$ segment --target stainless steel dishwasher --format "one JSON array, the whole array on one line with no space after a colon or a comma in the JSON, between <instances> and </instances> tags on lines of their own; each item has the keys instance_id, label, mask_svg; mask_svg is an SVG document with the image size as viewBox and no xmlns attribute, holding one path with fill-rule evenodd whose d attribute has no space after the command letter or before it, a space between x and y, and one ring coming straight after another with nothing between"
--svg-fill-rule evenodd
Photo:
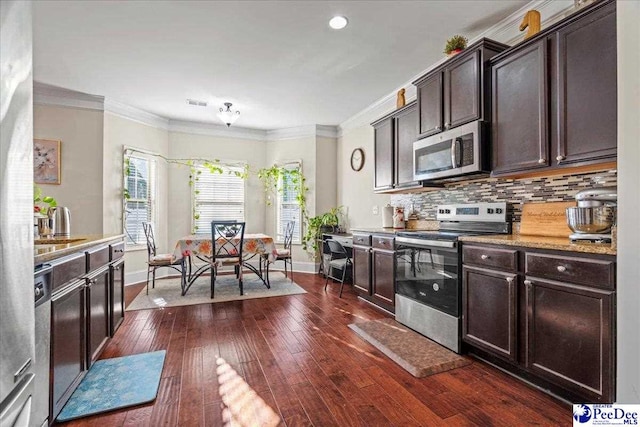
<instances>
[{"instance_id":1,"label":"stainless steel dishwasher","mask_svg":"<svg viewBox=\"0 0 640 427\"><path fill-rule=\"evenodd\" d=\"M35 267L34 280L35 310L35 362L34 366L35 380L33 396L33 404L31 408L31 417L30 426L35 427L39 427L48 424L49 406L50 340L51 303L52 267L49 263Z\"/></svg>"}]
</instances>

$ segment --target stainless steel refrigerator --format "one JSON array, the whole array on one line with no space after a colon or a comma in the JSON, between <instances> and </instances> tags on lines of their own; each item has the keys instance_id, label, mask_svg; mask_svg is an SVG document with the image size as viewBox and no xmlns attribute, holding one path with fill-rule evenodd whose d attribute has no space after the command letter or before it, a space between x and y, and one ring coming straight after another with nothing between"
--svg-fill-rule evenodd
<instances>
[{"instance_id":1,"label":"stainless steel refrigerator","mask_svg":"<svg viewBox=\"0 0 640 427\"><path fill-rule=\"evenodd\" d=\"M31 2L16 0L1 0L0 5L0 338L0 427L11 426L26 426L33 422L29 420L34 384L34 333L33 240L33 100L32 77L32 19Z\"/></svg>"}]
</instances>

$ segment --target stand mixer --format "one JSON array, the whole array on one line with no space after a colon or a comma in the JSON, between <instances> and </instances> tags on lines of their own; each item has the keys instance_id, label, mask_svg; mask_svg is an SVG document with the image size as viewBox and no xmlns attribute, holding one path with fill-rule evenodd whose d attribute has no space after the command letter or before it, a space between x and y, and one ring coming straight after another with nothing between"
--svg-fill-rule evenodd
<instances>
[{"instance_id":1,"label":"stand mixer","mask_svg":"<svg viewBox=\"0 0 640 427\"><path fill-rule=\"evenodd\" d=\"M566 209L566 214L568 226L574 233L569 236L572 242L581 241L604 243L611 243L611 229L616 220L617 206L617 187L606 187L602 188L589 189L578 192L575 197L579 206Z\"/></svg>"}]
</instances>

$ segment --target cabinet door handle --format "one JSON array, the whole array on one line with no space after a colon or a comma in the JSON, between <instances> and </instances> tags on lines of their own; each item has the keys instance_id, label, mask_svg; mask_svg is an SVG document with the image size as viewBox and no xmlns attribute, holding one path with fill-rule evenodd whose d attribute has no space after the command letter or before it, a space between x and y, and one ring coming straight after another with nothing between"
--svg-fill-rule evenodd
<instances>
[{"instance_id":1,"label":"cabinet door handle","mask_svg":"<svg viewBox=\"0 0 640 427\"><path fill-rule=\"evenodd\" d=\"M560 265L561 266L557 266L557 270L560 272L564 272L568 269L564 266Z\"/></svg>"},{"instance_id":2,"label":"cabinet door handle","mask_svg":"<svg viewBox=\"0 0 640 427\"><path fill-rule=\"evenodd\" d=\"M441 126L439 125L438 124L435 128L435 130L439 131L442 130Z\"/></svg>"},{"instance_id":3,"label":"cabinet door handle","mask_svg":"<svg viewBox=\"0 0 640 427\"><path fill-rule=\"evenodd\" d=\"M528 280L526 280L523 282L526 286L530 286L532 285L532 281Z\"/></svg>"},{"instance_id":4,"label":"cabinet door handle","mask_svg":"<svg viewBox=\"0 0 640 427\"><path fill-rule=\"evenodd\" d=\"M565 156L561 155L558 155L556 158L557 161L559 162L565 159Z\"/></svg>"},{"instance_id":5,"label":"cabinet door handle","mask_svg":"<svg viewBox=\"0 0 640 427\"><path fill-rule=\"evenodd\" d=\"M84 286L87 288L88 288L97 283L97 279L91 279L87 281L89 282Z\"/></svg>"},{"instance_id":6,"label":"cabinet door handle","mask_svg":"<svg viewBox=\"0 0 640 427\"><path fill-rule=\"evenodd\" d=\"M122 249L115 249L114 252L117 253L121 253L125 251Z\"/></svg>"},{"instance_id":7,"label":"cabinet door handle","mask_svg":"<svg viewBox=\"0 0 640 427\"><path fill-rule=\"evenodd\" d=\"M542 158L541 157L538 161L539 164L544 164L546 163L546 159Z\"/></svg>"},{"instance_id":8,"label":"cabinet door handle","mask_svg":"<svg viewBox=\"0 0 640 427\"><path fill-rule=\"evenodd\" d=\"M482 260L486 260L490 258L488 255L484 254L482 254L481 257Z\"/></svg>"},{"instance_id":9,"label":"cabinet door handle","mask_svg":"<svg viewBox=\"0 0 640 427\"><path fill-rule=\"evenodd\" d=\"M445 129L449 129L451 125L449 124L451 123L445 123Z\"/></svg>"},{"instance_id":10,"label":"cabinet door handle","mask_svg":"<svg viewBox=\"0 0 640 427\"><path fill-rule=\"evenodd\" d=\"M513 280L514 280L513 277L507 277L505 278L508 283L511 284L512 284Z\"/></svg>"},{"instance_id":11,"label":"cabinet door handle","mask_svg":"<svg viewBox=\"0 0 640 427\"><path fill-rule=\"evenodd\" d=\"M119 271L120 270L120 266L116 266L115 268L114 266L114 271Z\"/></svg>"}]
</instances>

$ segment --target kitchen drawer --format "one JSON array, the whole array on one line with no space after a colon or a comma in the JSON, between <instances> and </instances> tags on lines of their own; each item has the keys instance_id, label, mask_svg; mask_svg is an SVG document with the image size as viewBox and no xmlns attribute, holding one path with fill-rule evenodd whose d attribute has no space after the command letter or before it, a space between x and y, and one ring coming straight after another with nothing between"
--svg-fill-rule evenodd
<instances>
[{"instance_id":1,"label":"kitchen drawer","mask_svg":"<svg viewBox=\"0 0 640 427\"><path fill-rule=\"evenodd\" d=\"M125 244L124 242L121 242L110 245L110 260L113 261L122 258L124 254Z\"/></svg>"},{"instance_id":2,"label":"kitchen drawer","mask_svg":"<svg viewBox=\"0 0 640 427\"><path fill-rule=\"evenodd\" d=\"M110 246L103 246L101 247L93 248L86 252L87 256L87 271L92 271L97 269L109 263L110 257Z\"/></svg>"},{"instance_id":3,"label":"kitchen drawer","mask_svg":"<svg viewBox=\"0 0 640 427\"><path fill-rule=\"evenodd\" d=\"M526 252L525 270L526 276L532 276L565 282L584 285L611 290L615 289L615 263L611 261L583 258L568 257Z\"/></svg>"},{"instance_id":4,"label":"kitchen drawer","mask_svg":"<svg viewBox=\"0 0 640 427\"><path fill-rule=\"evenodd\" d=\"M387 237L375 235L373 236L372 237L372 246L377 249L394 250L394 237Z\"/></svg>"},{"instance_id":5,"label":"kitchen drawer","mask_svg":"<svg viewBox=\"0 0 640 427\"><path fill-rule=\"evenodd\" d=\"M475 246L468 246L464 243L463 248L463 264L474 265L485 268L493 268L501 270L516 271L517 269L518 250L492 248Z\"/></svg>"},{"instance_id":6,"label":"kitchen drawer","mask_svg":"<svg viewBox=\"0 0 640 427\"><path fill-rule=\"evenodd\" d=\"M353 234L353 245L370 246L371 244L371 235L369 234Z\"/></svg>"},{"instance_id":7,"label":"kitchen drawer","mask_svg":"<svg viewBox=\"0 0 640 427\"><path fill-rule=\"evenodd\" d=\"M86 273L86 258L84 253L79 253L58 259L51 263L53 266L53 286L52 291L58 289L69 282L82 276Z\"/></svg>"}]
</instances>

